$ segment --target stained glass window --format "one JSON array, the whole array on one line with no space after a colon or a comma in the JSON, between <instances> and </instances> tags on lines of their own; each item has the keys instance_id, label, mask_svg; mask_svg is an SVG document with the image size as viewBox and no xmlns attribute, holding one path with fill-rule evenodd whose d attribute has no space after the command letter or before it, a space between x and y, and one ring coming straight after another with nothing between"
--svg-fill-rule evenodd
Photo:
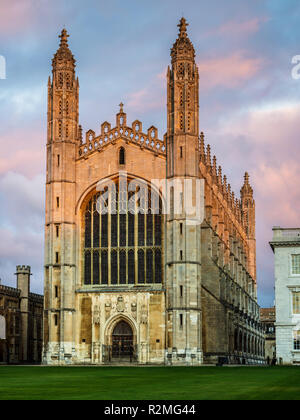
<instances>
[{"instance_id":1,"label":"stained glass window","mask_svg":"<svg viewBox=\"0 0 300 420\"><path fill-rule=\"evenodd\" d=\"M104 201L98 192L93 195L84 210L84 245L83 254L84 258L83 269L83 284L105 285L149 284L162 282L162 251L161 247L162 241L162 218L161 214L162 204L158 194L148 193L148 197L136 198L135 193L131 191L127 193L127 188L121 182L120 187L116 181L116 195L111 190L105 201L105 208L115 208L117 212L99 212L98 199ZM141 208L145 210L133 214L133 210ZM107 190L100 194L106 194Z\"/></svg>"}]
</instances>

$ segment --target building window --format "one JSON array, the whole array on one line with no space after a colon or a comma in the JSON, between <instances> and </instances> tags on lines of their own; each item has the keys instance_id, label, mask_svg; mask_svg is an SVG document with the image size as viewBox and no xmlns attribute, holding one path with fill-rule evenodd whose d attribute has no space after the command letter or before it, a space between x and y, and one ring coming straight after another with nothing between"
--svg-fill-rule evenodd
<instances>
[{"instance_id":1,"label":"building window","mask_svg":"<svg viewBox=\"0 0 300 420\"><path fill-rule=\"evenodd\" d=\"M121 165L125 165L125 150L122 146L119 150L119 164Z\"/></svg>"},{"instance_id":2,"label":"building window","mask_svg":"<svg viewBox=\"0 0 300 420\"><path fill-rule=\"evenodd\" d=\"M58 136L61 137L62 137L62 122L63 121L59 120L58 125Z\"/></svg>"},{"instance_id":3,"label":"building window","mask_svg":"<svg viewBox=\"0 0 300 420\"><path fill-rule=\"evenodd\" d=\"M134 200L134 193L117 181L115 185L115 197L111 191L98 192L91 197L84 210L84 232L83 237L84 245L83 254L84 258L83 273L83 284L88 285L93 284L108 285L145 284L162 283L162 202L158 195L145 186L146 198L148 194L148 201L141 198L141 189L139 192L140 200ZM103 213L99 212L99 201L109 208L113 207L116 211ZM139 208L139 212L134 210Z\"/></svg>"},{"instance_id":4,"label":"building window","mask_svg":"<svg viewBox=\"0 0 300 420\"><path fill-rule=\"evenodd\" d=\"M56 313L54 316L54 323L56 327L58 324L58 317Z\"/></svg>"},{"instance_id":5,"label":"building window","mask_svg":"<svg viewBox=\"0 0 300 420\"><path fill-rule=\"evenodd\" d=\"M59 201L59 197L56 197L56 203L58 209L59 207L59 203L60 205Z\"/></svg>"},{"instance_id":6,"label":"building window","mask_svg":"<svg viewBox=\"0 0 300 420\"><path fill-rule=\"evenodd\" d=\"M293 303L293 314L300 314L300 292L294 292L292 293Z\"/></svg>"},{"instance_id":7,"label":"building window","mask_svg":"<svg viewBox=\"0 0 300 420\"><path fill-rule=\"evenodd\" d=\"M300 275L300 254L296 254L291 256L292 258L292 274L295 275Z\"/></svg>"},{"instance_id":8,"label":"building window","mask_svg":"<svg viewBox=\"0 0 300 420\"><path fill-rule=\"evenodd\" d=\"M56 237L59 238L59 225L56 225Z\"/></svg>"},{"instance_id":9,"label":"building window","mask_svg":"<svg viewBox=\"0 0 300 420\"><path fill-rule=\"evenodd\" d=\"M294 350L300 350L300 331L294 331Z\"/></svg>"}]
</instances>

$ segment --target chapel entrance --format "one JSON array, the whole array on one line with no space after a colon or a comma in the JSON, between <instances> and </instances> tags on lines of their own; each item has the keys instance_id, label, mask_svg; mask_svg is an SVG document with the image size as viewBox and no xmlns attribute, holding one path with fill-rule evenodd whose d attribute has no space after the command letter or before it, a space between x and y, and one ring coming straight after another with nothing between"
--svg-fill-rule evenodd
<instances>
[{"instance_id":1,"label":"chapel entrance","mask_svg":"<svg viewBox=\"0 0 300 420\"><path fill-rule=\"evenodd\" d=\"M132 362L134 357L135 353L133 343L133 333L132 329L129 324L125 320L121 320L115 327L112 333L112 360L128 361Z\"/></svg>"}]
</instances>

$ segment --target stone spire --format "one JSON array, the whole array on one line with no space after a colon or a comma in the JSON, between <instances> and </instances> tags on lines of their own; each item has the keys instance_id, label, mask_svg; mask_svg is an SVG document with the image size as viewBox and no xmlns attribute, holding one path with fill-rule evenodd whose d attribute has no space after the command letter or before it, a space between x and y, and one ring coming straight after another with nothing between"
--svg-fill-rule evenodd
<instances>
[{"instance_id":1,"label":"stone spire","mask_svg":"<svg viewBox=\"0 0 300 420\"><path fill-rule=\"evenodd\" d=\"M213 157L212 175L213 175L214 182L217 183L217 179L218 175L217 170L217 160L215 154Z\"/></svg>"},{"instance_id":2,"label":"stone spire","mask_svg":"<svg viewBox=\"0 0 300 420\"><path fill-rule=\"evenodd\" d=\"M249 174L246 172L244 176L244 183L240 191L241 197L241 210L242 220L248 240L249 248L249 259L248 263L249 267L248 269L252 277L256 280L256 256L255 233L255 201L253 197L253 189L249 182Z\"/></svg>"},{"instance_id":3,"label":"stone spire","mask_svg":"<svg viewBox=\"0 0 300 420\"><path fill-rule=\"evenodd\" d=\"M211 149L209 144L208 143L206 150L206 165L209 171L211 171Z\"/></svg>"},{"instance_id":4,"label":"stone spire","mask_svg":"<svg viewBox=\"0 0 300 420\"><path fill-rule=\"evenodd\" d=\"M248 172L245 172L244 179L244 183L241 189L241 196L244 197L253 197L253 190L249 182L249 176Z\"/></svg>"},{"instance_id":5,"label":"stone spire","mask_svg":"<svg viewBox=\"0 0 300 420\"><path fill-rule=\"evenodd\" d=\"M178 60L185 60L194 61L195 55L195 51L192 43L188 37L187 32L187 28L188 24L183 16L177 26L179 27L179 32L178 37L173 46L171 50L172 64Z\"/></svg>"},{"instance_id":6,"label":"stone spire","mask_svg":"<svg viewBox=\"0 0 300 420\"><path fill-rule=\"evenodd\" d=\"M200 134L200 148L199 146L200 154L200 161L204 163L205 163L206 156L205 155L205 145L204 134L202 131Z\"/></svg>"},{"instance_id":7,"label":"stone spire","mask_svg":"<svg viewBox=\"0 0 300 420\"><path fill-rule=\"evenodd\" d=\"M72 53L68 45L68 38L69 36L66 30L64 28L59 36L60 40L60 44L58 49L54 56L53 61L52 59L53 70L56 70L58 66L59 67L61 68L67 65L68 65L69 69L70 67L74 70L75 66L75 62L76 62Z\"/></svg>"}]
</instances>

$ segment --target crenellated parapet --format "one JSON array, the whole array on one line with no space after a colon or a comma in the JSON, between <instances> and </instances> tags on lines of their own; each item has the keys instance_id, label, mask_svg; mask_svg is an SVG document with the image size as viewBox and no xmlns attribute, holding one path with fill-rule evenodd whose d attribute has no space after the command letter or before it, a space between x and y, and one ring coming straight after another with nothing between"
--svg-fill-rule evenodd
<instances>
[{"instance_id":1,"label":"crenellated parapet","mask_svg":"<svg viewBox=\"0 0 300 420\"><path fill-rule=\"evenodd\" d=\"M120 104L121 111L116 116L116 125L112 128L110 123L107 121L101 124L101 131L98 136L93 130L87 130L84 141L83 139L81 130L79 137L81 140L81 144L79 148L79 158L86 158L93 153L97 151L100 152L109 144L114 144L117 140L122 139L128 143L132 143L138 146L142 149L144 148L153 152L158 155L166 155L166 141L158 139L158 131L156 127L152 126L148 129L146 134L142 130L142 124L139 120L135 120L130 127L126 124L127 119L126 113L123 112L123 104Z\"/></svg>"},{"instance_id":2,"label":"crenellated parapet","mask_svg":"<svg viewBox=\"0 0 300 420\"><path fill-rule=\"evenodd\" d=\"M242 264L244 271L255 279L255 271L253 267L253 247L250 240L249 234L251 231L254 236L253 229L249 229L249 223L252 227L251 221L246 214L251 214L254 219L254 209L249 210L248 206L252 206L254 202L253 197L253 190L249 183L249 177L247 173L245 176L245 181L241 191L241 199L236 198L235 194L231 187L226 175L222 174L222 167L218 166L216 156L211 157L211 149L210 145L206 145L203 132L201 132L199 139L199 160L200 174L206 181L206 189L205 193L206 201L206 220L212 227L223 243L224 247L224 257L223 264L230 266L232 258L238 261Z\"/></svg>"},{"instance_id":3,"label":"crenellated parapet","mask_svg":"<svg viewBox=\"0 0 300 420\"><path fill-rule=\"evenodd\" d=\"M242 221L242 201L236 198L234 191L231 190L231 185L228 183L227 176L222 174L222 167L217 165L217 159L215 154L211 160L211 148L209 144L205 147L205 141L204 134L205 133L201 132L199 140L200 162L200 166L202 175L207 176L209 185L215 189L222 198L227 207L235 217L237 222L243 226Z\"/></svg>"}]
</instances>

